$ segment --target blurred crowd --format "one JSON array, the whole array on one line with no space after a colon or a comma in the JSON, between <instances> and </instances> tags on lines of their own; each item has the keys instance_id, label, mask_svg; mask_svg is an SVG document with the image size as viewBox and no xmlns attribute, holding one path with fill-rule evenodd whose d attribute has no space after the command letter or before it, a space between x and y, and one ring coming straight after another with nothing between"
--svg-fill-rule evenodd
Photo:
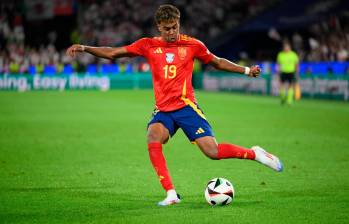
<instances>
[{"instance_id":1,"label":"blurred crowd","mask_svg":"<svg viewBox=\"0 0 349 224\"><path fill-rule=\"evenodd\" d=\"M22 16L15 3L0 4L0 48L0 73L42 73L72 71L83 72L89 69L95 72L95 67L89 65L97 64L97 71L107 67L111 71L125 72L130 71L146 71L150 68L143 59L119 59L114 62L96 58L87 54L81 54L73 61L65 55L65 49L55 49L54 38L48 37L53 40L47 45L36 48L24 44L26 39L23 27ZM78 23L77 27L71 34L71 43L81 43L86 45L103 46L118 46L131 43L141 37L158 35L153 19L154 13L159 5L169 1L157 0L153 1L147 0L107 0L103 1L97 0L80 0L78 6L77 17ZM234 0L201 1L179 0L174 2L181 12L181 32L195 37L205 42L217 36L226 30L232 28L247 19L257 14L272 4L275 0L262 1L254 0L248 0L242 1ZM52 32L47 34L55 36ZM116 63L117 67L110 65Z\"/></svg>"},{"instance_id":2,"label":"blurred crowd","mask_svg":"<svg viewBox=\"0 0 349 224\"><path fill-rule=\"evenodd\" d=\"M291 36L291 42L295 51L299 54L302 61L335 61L342 62L349 61L349 22L344 19L339 20L338 17L333 17L326 21L312 25L308 30L308 35L303 35L303 36L296 32Z\"/></svg>"},{"instance_id":3,"label":"blurred crowd","mask_svg":"<svg viewBox=\"0 0 349 224\"><path fill-rule=\"evenodd\" d=\"M79 33L81 33L81 41L87 44L115 46L126 44L143 36L151 36L158 35L154 22L153 16L158 6L169 1L157 0L131 0L127 1L119 0L106 0L99 4L95 1L88 1L88 4L81 4L81 15L79 19ZM204 1L176 0L175 5L181 10L181 32L197 38L205 42L214 38L225 30L233 28L245 20L257 14L272 4L276 0L257 1L259 0L226 0Z\"/></svg>"},{"instance_id":4,"label":"blurred crowd","mask_svg":"<svg viewBox=\"0 0 349 224\"><path fill-rule=\"evenodd\" d=\"M0 4L0 73L27 73L31 74L48 73L95 72L101 71L118 72L129 72L148 71L149 67L143 59L120 59L113 61L97 58L87 54L80 54L75 61L65 55L65 49L56 49L54 39L46 45L35 47L26 44L26 36L24 30L23 14L14 3ZM141 37L158 35L154 23L153 16L157 6L166 2L162 0L151 1L147 0L85 0L78 3L77 14L77 27L71 34L71 43L81 43L86 45L103 46L118 46L128 44ZM209 41L256 15L274 4L276 0L261 1L257 0L248 0L242 1L234 0L199 1L183 0L176 0L176 5L181 11L181 32L197 38L205 42ZM329 24L317 24L311 27L309 33L305 36L301 33L294 33L291 38L291 42L303 61L349 61L349 30L348 23L341 27L341 23L335 20L336 32L330 32Z\"/></svg>"}]
</instances>

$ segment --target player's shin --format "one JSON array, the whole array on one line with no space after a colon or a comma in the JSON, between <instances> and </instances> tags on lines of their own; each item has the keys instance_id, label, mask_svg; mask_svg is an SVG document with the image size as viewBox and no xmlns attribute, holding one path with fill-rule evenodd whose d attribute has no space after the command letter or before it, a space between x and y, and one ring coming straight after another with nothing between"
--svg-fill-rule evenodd
<instances>
[{"instance_id":1,"label":"player's shin","mask_svg":"<svg viewBox=\"0 0 349 224\"><path fill-rule=\"evenodd\" d=\"M218 144L218 159L239 158L237 159L247 159L254 160L255 158L255 153L253 150L249 149L239 146L231 144Z\"/></svg>"},{"instance_id":2,"label":"player's shin","mask_svg":"<svg viewBox=\"0 0 349 224\"><path fill-rule=\"evenodd\" d=\"M153 166L159 178L161 184L163 188L167 191L174 189L167 167L165 158L164 157L162 150L162 144L158 142L153 142L155 143L148 143L148 150L150 159Z\"/></svg>"},{"instance_id":3,"label":"player's shin","mask_svg":"<svg viewBox=\"0 0 349 224\"><path fill-rule=\"evenodd\" d=\"M292 104L293 103L294 95L294 91L293 87L290 87L288 90L287 98L287 102L288 104Z\"/></svg>"}]
</instances>

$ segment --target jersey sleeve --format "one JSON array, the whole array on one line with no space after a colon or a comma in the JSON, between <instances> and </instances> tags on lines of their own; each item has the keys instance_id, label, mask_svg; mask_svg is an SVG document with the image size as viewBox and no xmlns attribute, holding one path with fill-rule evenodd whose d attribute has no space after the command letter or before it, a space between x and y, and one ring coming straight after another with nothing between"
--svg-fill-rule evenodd
<instances>
[{"instance_id":1,"label":"jersey sleeve","mask_svg":"<svg viewBox=\"0 0 349 224\"><path fill-rule=\"evenodd\" d=\"M196 45L195 57L197 58L205 64L209 63L213 58L213 55L203 43L197 40L196 39L197 44Z\"/></svg>"},{"instance_id":2,"label":"jersey sleeve","mask_svg":"<svg viewBox=\"0 0 349 224\"><path fill-rule=\"evenodd\" d=\"M148 42L147 38L143 38L136 41L129 45L125 46L126 50L130 53L136 56L146 56L148 44Z\"/></svg>"}]
</instances>

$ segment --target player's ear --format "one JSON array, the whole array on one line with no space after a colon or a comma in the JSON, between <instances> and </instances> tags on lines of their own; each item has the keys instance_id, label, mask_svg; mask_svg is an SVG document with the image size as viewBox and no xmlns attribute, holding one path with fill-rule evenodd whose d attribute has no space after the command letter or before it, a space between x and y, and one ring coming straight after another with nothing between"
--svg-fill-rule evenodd
<instances>
[{"instance_id":1,"label":"player's ear","mask_svg":"<svg viewBox=\"0 0 349 224\"><path fill-rule=\"evenodd\" d=\"M160 33L161 33L161 26L158 22L156 25L157 25L157 28Z\"/></svg>"}]
</instances>

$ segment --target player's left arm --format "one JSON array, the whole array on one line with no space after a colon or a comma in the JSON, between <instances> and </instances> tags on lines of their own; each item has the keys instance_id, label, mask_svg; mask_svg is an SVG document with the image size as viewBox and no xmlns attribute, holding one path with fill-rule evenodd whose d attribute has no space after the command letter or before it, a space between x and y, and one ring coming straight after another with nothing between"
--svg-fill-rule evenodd
<instances>
[{"instance_id":1,"label":"player's left arm","mask_svg":"<svg viewBox=\"0 0 349 224\"><path fill-rule=\"evenodd\" d=\"M218 56L213 55L213 59L208 63L217 69L229 72L245 74L250 77L257 77L260 75L261 71L260 67L258 65L250 66L252 67L247 67L241 66L230 61L224 58L216 57Z\"/></svg>"}]
</instances>

